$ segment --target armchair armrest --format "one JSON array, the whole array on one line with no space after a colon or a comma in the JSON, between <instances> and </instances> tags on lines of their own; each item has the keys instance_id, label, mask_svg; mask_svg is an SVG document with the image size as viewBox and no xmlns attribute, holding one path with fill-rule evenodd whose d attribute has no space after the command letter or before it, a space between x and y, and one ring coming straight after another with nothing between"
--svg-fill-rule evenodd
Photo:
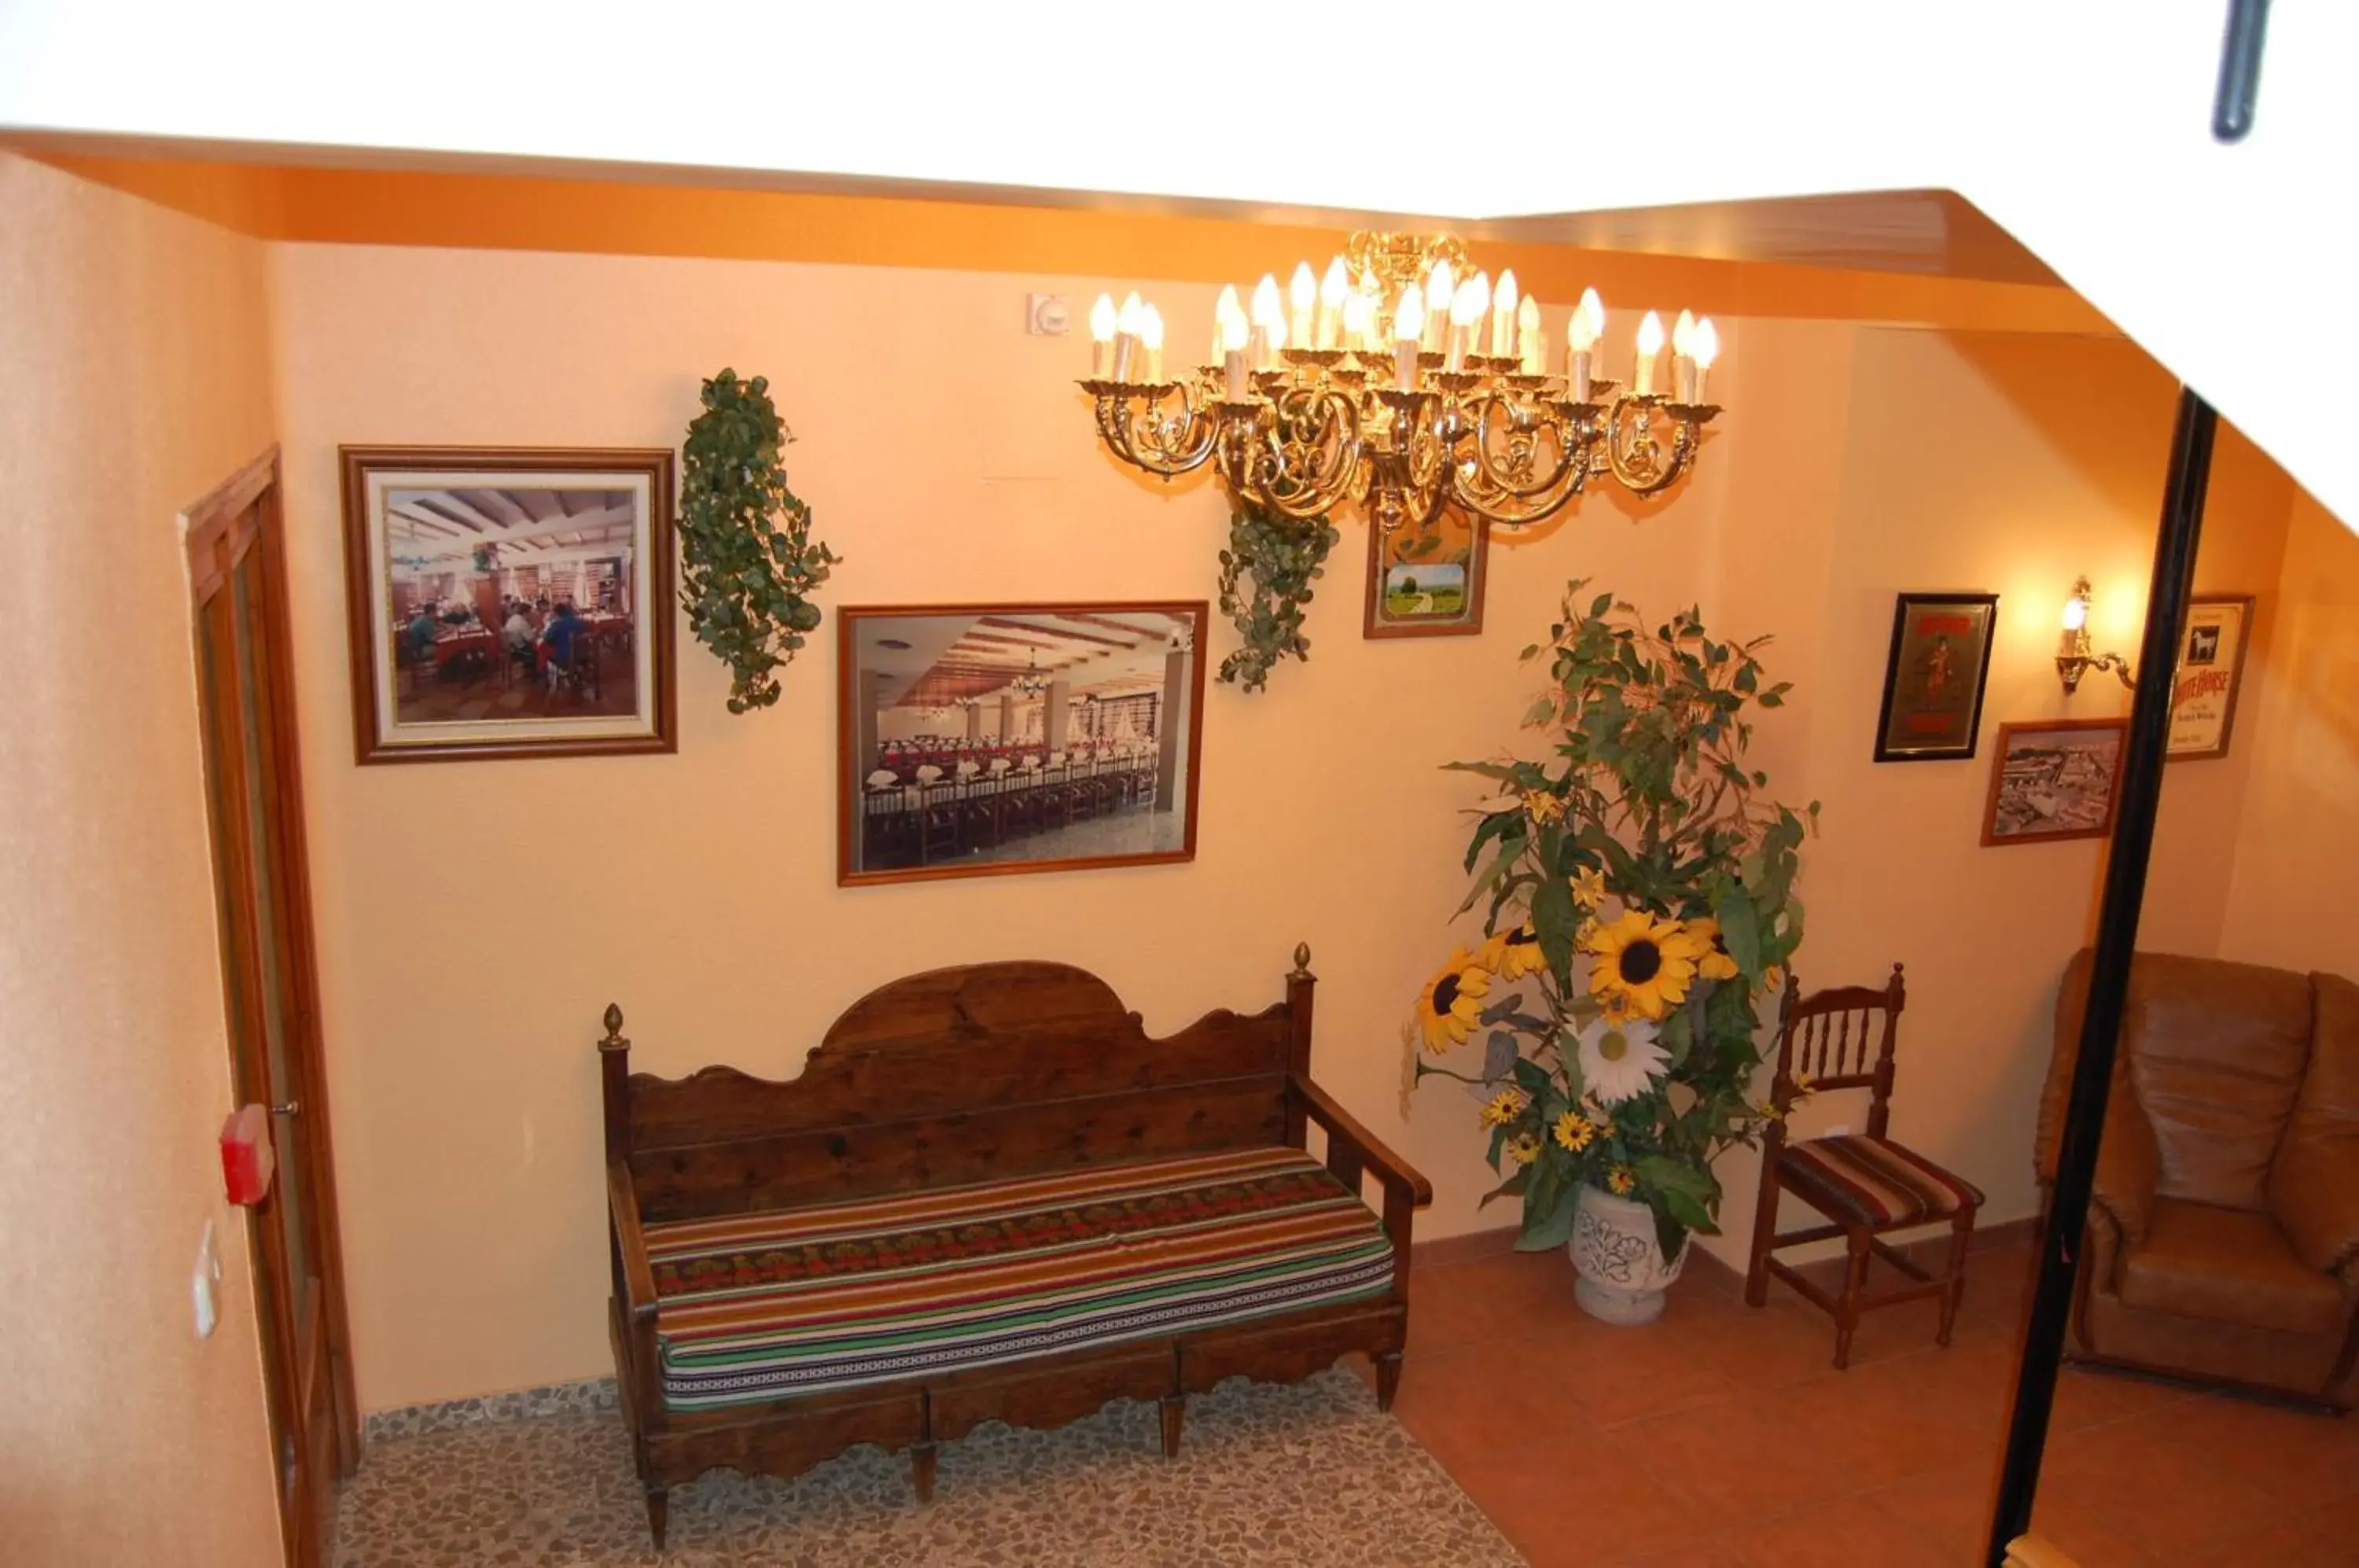
<instances>
[{"instance_id":1,"label":"armchair armrest","mask_svg":"<svg viewBox=\"0 0 2359 1568\"><path fill-rule=\"evenodd\" d=\"M2280 1151L2277 1169L2271 1171L2270 1200L2274 1217L2305 1264L2330 1275L2348 1270L2359 1280L2359 1116L2339 1136L2325 1135L2324 1129L2306 1127L2300 1142L2289 1138Z\"/></svg>"},{"instance_id":2,"label":"armchair armrest","mask_svg":"<svg viewBox=\"0 0 2359 1568\"><path fill-rule=\"evenodd\" d=\"M1330 1167L1342 1175L1334 1152L1343 1150L1354 1185L1360 1168L1373 1170L1386 1192L1388 1203L1397 1198L1419 1209L1429 1205L1433 1198L1430 1181L1354 1118L1325 1091L1301 1073L1289 1073L1289 1089L1308 1116L1326 1132L1330 1144Z\"/></svg>"},{"instance_id":3,"label":"armchair armrest","mask_svg":"<svg viewBox=\"0 0 2359 1568\"><path fill-rule=\"evenodd\" d=\"M628 1316L635 1321L651 1321L657 1312L658 1298L629 1171L619 1162L609 1162L607 1169L608 1204L620 1303Z\"/></svg>"},{"instance_id":4,"label":"armchair armrest","mask_svg":"<svg viewBox=\"0 0 2359 1568\"><path fill-rule=\"evenodd\" d=\"M2092 1192L2093 1201L2105 1211L2122 1233L2124 1255L2139 1247L2149 1232L2159 1178L2159 1152L2154 1132L2125 1076L2117 1076L2109 1100Z\"/></svg>"}]
</instances>

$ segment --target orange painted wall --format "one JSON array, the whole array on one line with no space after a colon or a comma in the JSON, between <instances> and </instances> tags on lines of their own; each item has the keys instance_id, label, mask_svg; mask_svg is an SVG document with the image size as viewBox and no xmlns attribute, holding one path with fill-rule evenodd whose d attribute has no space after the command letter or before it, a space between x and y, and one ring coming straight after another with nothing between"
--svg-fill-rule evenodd
<instances>
[{"instance_id":1,"label":"orange painted wall","mask_svg":"<svg viewBox=\"0 0 2359 1568\"><path fill-rule=\"evenodd\" d=\"M2091 629L2099 648L2136 652L2176 388L2162 370L2127 343L1897 331L1856 332L1845 395L1770 407L1751 376L1812 353L1798 327L1750 332L1737 386L1747 417L1731 430L1749 538L1726 572L1732 615L1777 631L1779 671L1800 684L1794 705L1764 726L1767 764L1793 796L1824 801L1825 831L1805 857L1809 934L1798 965L1806 985L1877 981L1896 960L1906 964L1908 985L1893 1133L1982 1185L1993 1222L2036 1213L2029 1149L2036 1102L2049 1058L2055 980L2066 959L2091 936L2104 846L2098 840L1983 849L1978 841L1997 727L2002 721L2125 715L2129 696L2107 676L2065 699L2052 666L2063 596L2082 572L2096 590ZM1874 727L1897 591L1990 590L2002 595L1979 756L1971 762L1873 763ZM2251 747L2223 760L2179 764L2168 770L2140 944L2208 955L2216 948ZM2198 572L2201 589L2266 590L2277 578L2290 481L2231 429L2223 430ZM1829 1096L1797 1115L1800 1133L1862 1125L1864 1095ZM1721 1166L1734 1215L1749 1215L1756 1157L1740 1150ZM1712 1244L1724 1258L1742 1258L1742 1234ZM2266 666L2266 621L2256 644Z\"/></svg>"},{"instance_id":2,"label":"orange painted wall","mask_svg":"<svg viewBox=\"0 0 2359 1568\"><path fill-rule=\"evenodd\" d=\"M1493 1224L1470 1105L1440 1084L1401 1118L1399 1031L1412 991L1450 942L1467 784L1436 765L1514 743L1528 686L1514 655L1549 617L1568 576L1592 576L1653 607L1697 601L1728 632L1775 631L1800 698L1763 740L1782 794L1826 799L1830 822L1810 859L1813 982L1870 976L1897 956L1918 975L1901 1125L1989 1187L1995 1219L2029 1214L2029 1103L2054 977L2085 931L2098 859L2091 844L1983 852L1975 844L1988 763L1870 767L1866 762L1895 590L1986 586L2007 595L1988 721L2062 712L2050 662L2056 607L2076 571L2098 579L2101 638L2134 642L2136 587L2154 531L2172 388L2146 358L2119 341L1892 331L1790 318L1730 321L1723 425L1699 475L1672 498L1639 506L1600 495L1569 521L1495 550L1484 637L1372 644L1357 636L1364 533L1353 522L1312 610L1313 657L1256 698L1216 688L1208 699L1201 857L1192 866L842 891L832 884L832 645L796 665L778 709L730 718L719 666L683 638L678 757L364 769L351 767L333 450L338 441L671 444L694 407L697 377L725 364L771 376L794 433L793 477L844 562L829 592L834 603L1209 593L1225 510L1208 485L1141 484L1094 450L1072 381L1081 344L1022 332L1025 290L1092 296L1106 278L430 248L284 245L272 252L315 869L362 1401L371 1409L597 1373L606 1361L593 1051L599 1008L620 1000L644 1067L674 1073L716 1059L788 1074L826 1021L866 988L918 967L994 957L1058 956L1098 970L1164 1031L1212 1007L1272 998L1293 942L1308 939L1322 978L1318 1074L1436 1178L1432 1236ZM2209 851L2172 828L2157 883L2216 899ZM1158 285L1180 345L1207 336L1212 288ZM2260 556L2282 520L2282 491L2250 502ZM2233 793L2238 770L2213 765L2188 788ZM2119 698L2092 688L2072 711L2111 712Z\"/></svg>"},{"instance_id":3,"label":"orange painted wall","mask_svg":"<svg viewBox=\"0 0 2359 1568\"><path fill-rule=\"evenodd\" d=\"M262 245L3 153L0 157L0 668L8 670L0 775L0 1079L7 1086L0 1173L0 1514L5 1561L45 1568L115 1568L125 1563L246 1568L280 1560L243 1213L223 1204L214 1136L231 1098L185 574L176 515L268 445L273 434ZM221 1329L201 1343L191 1329L190 1277L206 1222L216 1225L226 1279Z\"/></svg>"},{"instance_id":4,"label":"orange painted wall","mask_svg":"<svg viewBox=\"0 0 2359 1568\"><path fill-rule=\"evenodd\" d=\"M2239 827L2234 877L2220 949L2223 957L2359 977L2359 911L2353 907L2347 872L2359 863L2359 538L2305 492L2296 491L2278 587L2272 677L2256 695L2249 684L2241 702L2236 746L2250 749L2252 778Z\"/></svg>"}]
</instances>

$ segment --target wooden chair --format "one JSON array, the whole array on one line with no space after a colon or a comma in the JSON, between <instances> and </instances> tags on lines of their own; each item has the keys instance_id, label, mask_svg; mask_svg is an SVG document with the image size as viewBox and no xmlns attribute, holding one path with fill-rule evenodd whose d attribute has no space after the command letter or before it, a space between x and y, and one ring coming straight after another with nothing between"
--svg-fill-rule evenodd
<instances>
[{"instance_id":1,"label":"wooden chair","mask_svg":"<svg viewBox=\"0 0 2359 1568\"><path fill-rule=\"evenodd\" d=\"M1965 1256L1982 1194L1972 1185L1887 1137L1897 1019L1906 1003L1901 964L1896 964L1886 987L1843 986L1803 997L1791 978L1782 1002L1772 1091L1773 1118L1764 1134L1764 1164L1745 1295L1748 1305L1763 1306L1772 1273L1835 1319L1834 1367L1844 1369L1863 1312L1930 1295L1941 1299L1937 1344L1949 1345L1962 1293ZM1787 1143L1784 1117L1806 1086L1810 1092L1866 1088L1871 1097L1864 1132ZM1834 1297L1773 1255L1777 1248L1843 1236L1848 1249L1841 1293ZM1938 1224L1952 1227L1946 1269L1937 1278L1884 1239L1888 1234ZM1832 1222L1783 1233L1776 1232L1780 1192L1790 1192ZM1914 1283L1872 1297L1864 1293L1871 1255L1908 1275Z\"/></svg>"}]
</instances>

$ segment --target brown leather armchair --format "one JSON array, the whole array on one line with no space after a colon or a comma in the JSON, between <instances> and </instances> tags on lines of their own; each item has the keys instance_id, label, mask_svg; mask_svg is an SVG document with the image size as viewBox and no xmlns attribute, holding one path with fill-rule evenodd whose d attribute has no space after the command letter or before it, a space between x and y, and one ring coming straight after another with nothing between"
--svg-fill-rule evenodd
<instances>
[{"instance_id":1,"label":"brown leather armchair","mask_svg":"<svg viewBox=\"0 0 2359 1568\"><path fill-rule=\"evenodd\" d=\"M2359 1341L2359 985L2334 975L2142 953L2134 960L2074 1304L2072 1358L2186 1376L2352 1409ZM2051 1181L2093 955L2083 949L2067 968L2056 1007L2054 1051L2039 1117L2036 1160L2043 1189Z\"/></svg>"}]
</instances>

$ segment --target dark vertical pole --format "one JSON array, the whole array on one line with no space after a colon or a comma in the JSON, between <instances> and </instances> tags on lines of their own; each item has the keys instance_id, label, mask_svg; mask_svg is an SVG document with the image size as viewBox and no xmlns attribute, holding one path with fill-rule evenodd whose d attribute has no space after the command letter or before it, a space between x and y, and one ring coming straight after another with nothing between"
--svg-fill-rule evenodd
<instances>
[{"instance_id":1,"label":"dark vertical pole","mask_svg":"<svg viewBox=\"0 0 2359 1568\"><path fill-rule=\"evenodd\" d=\"M2256 106L2257 85L2265 38L2269 0L2231 0L2223 40L2220 75L2215 93L2212 129L2215 139L2224 143L2240 142L2252 128Z\"/></svg>"},{"instance_id":2,"label":"dark vertical pole","mask_svg":"<svg viewBox=\"0 0 2359 1568\"><path fill-rule=\"evenodd\" d=\"M2022 1354L1986 1561L1990 1568L2002 1568L2009 1542L2029 1528L2093 1176L2147 877L2165 759L2177 646L2191 587L2217 416L2191 389L2181 389L2129 728L2119 776L2117 813L2104 883L2090 983Z\"/></svg>"}]
</instances>

